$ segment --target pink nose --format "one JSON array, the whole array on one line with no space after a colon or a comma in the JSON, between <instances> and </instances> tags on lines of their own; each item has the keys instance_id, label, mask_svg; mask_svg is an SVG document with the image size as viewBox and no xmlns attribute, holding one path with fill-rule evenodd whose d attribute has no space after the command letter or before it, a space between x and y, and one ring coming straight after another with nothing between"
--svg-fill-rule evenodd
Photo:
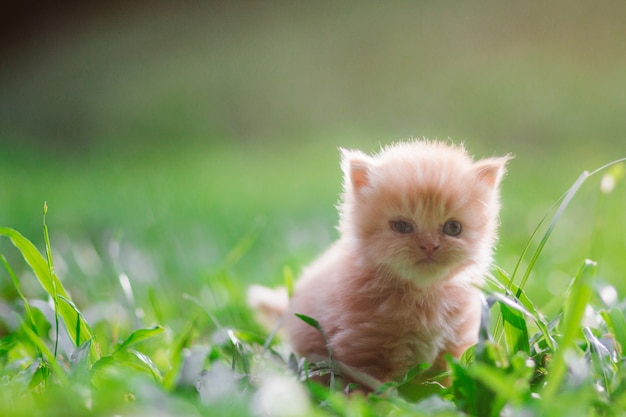
<instances>
[{"instance_id":1,"label":"pink nose","mask_svg":"<svg viewBox=\"0 0 626 417\"><path fill-rule=\"evenodd\" d=\"M431 256L433 253L439 249L439 244L435 242L422 242L419 247L427 256Z\"/></svg>"}]
</instances>

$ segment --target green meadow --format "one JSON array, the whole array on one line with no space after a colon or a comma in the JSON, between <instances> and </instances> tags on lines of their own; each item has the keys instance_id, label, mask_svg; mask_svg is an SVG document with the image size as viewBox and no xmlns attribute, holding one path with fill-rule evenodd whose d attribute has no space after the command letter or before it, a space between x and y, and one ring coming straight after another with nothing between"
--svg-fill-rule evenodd
<instances>
[{"instance_id":1,"label":"green meadow","mask_svg":"<svg viewBox=\"0 0 626 417\"><path fill-rule=\"evenodd\" d=\"M621 415L626 405L626 370L622 347L626 340L626 163L617 161L626 157L626 38L622 34L626 8L617 2L506 3L486 1L473 4L438 3L252 4L161 4L145 13L138 5L104 11L42 27L42 33L4 47L8 58L0 68L0 415L396 416ZM287 284L336 237L336 206L342 186L338 147L375 152L382 145L415 136L462 142L475 157L514 154L502 185L501 227L479 344L458 361L451 361L452 386L410 383L421 368L367 397L349 395L305 381L309 364L295 363L276 336L261 328L246 304L246 288L253 283L274 286Z\"/></svg>"}]
</instances>

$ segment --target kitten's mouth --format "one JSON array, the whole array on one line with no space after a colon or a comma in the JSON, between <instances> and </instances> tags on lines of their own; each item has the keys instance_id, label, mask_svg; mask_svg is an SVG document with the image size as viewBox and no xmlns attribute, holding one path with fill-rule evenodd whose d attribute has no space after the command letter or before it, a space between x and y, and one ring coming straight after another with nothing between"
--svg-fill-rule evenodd
<instances>
[{"instance_id":1,"label":"kitten's mouth","mask_svg":"<svg viewBox=\"0 0 626 417\"><path fill-rule=\"evenodd\" d=\"M427 257L420 259L415 263L420 266L427 266L434 265L438 263L433 257Z\"/></svg>"}]
</instances>

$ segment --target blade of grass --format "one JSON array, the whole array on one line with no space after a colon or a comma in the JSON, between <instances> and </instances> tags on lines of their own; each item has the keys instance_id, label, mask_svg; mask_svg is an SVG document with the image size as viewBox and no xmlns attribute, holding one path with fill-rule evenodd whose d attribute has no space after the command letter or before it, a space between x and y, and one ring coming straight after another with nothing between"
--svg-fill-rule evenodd
<instances>
[{"instance_id":1,"label":"blade of grass","mask_svg":"<svg viewBox=\"0 0 626 417\"><path fill-rule=\"evenodd\" d=\"M113 355L122 350L153 337L163 332L164 328L160 326L154 326L156 327L140 329L134 331L117 347L113 353Z\"/></svg>"},{"instance_id":2,"label":"blade of grass","mask_svg":"<svg viewBox=\"0 0 626 417\"><path fill-rule=\"evenodd\" d=\"M58 299L56 281L52 278L55 274L51 251L51 248L46 220L46 216L48 208L47 206L47 202L44 202L43 219L43 228L45 245L47 266L48 266L48 272L52 285L53 293L51 294L54 305L55 333L54 355L56 356L58 352L59 334L59 322ZM81 344L77 343L77 347Z\"/></svg>"},{"instance_id":3,"label":"blade of grass","mask_svg":"<svg viewBox=\"0 0 626 417\"><path fill-rule=\"evenodd\" d=\"M68 380L66 373L63 369L58 363L55 356L44 342L30 327L25 325L21 317L17 316L18 320L20 323L24 332L28 338L31 343L36 346L52 369L59 382L63 385L67 384Z\"/></svg>"},{"instance_id":4,"label":"blade of grass","mask_svg":"<svg viewBox=\"0 0 626 417\"><path fill-rule=\"evenodd\" d=\"M156 382L160 384L162 380L162 377L156 365L152 361L149 356L141 352L137 351L133 349L128 349L129 353L135 356L140 362L144 364L146 369L150 372Z\"/></svg>"},{"instance_id":5,"label":"blade of grass","mask_svg":"<svg viewBox=\"0 0 626 417\"><path fill-rule=\"evenodd\" d=\"M147 288L148 299L151 307L156 319L156 323L164 323L165 321L163 316L162 311L157 300L154 288L151 286Z\"/></svg>"},{"instance_id":6,"label":"blade of grass","mask_svg":"<svg viewBox=\"0 0 626 417\"><path fill-rule=\"evenodd\" d=\"M622 179L626 171L624 164L620 163L611 167L604 175L601 180L600 187L600 191L596 205L594 215L594 224L592 230L590 255L591 259L601 260L604 249L603 244L605 235L607 228L606 220L609 197L618 181Z\"/></svg>"},{"instance_id":7,"label":"blade of grass","mask_svg":"<svg viewBox=\"0 0 626 417\"><path fill-rule=\"evenodd\" d=\"M222 325L213 313L207 308L206 308L205 304L196 298L188 294L183 294L183 299L185 299L191 301L197 305L200 309L206 313L214 324L216 328L220 330L224 330L224 327Z\"/></svg>"},{"instance_id":8,"label":"blade of grass","mask_svg":"<svg viewBox=\"0 0 626 417\"><path fill-rule=\"evenodd\" d=\"M102 357L92 368L92 372L97 372L110 366L116 366L121 365L130 369L152 376L159 385L163 379L157 367L148 356L141 352L131 349L124 349L126 350L119 351L114 355Z\"/></svg>"},{"instance_id":9,"label":"blade of grass","mask_svg":"<svg viewBox=\"0 0 626 417\"><path fill-rule=\"evenodd\" d=\"M19 280L10 266L4 255L0 254L0 260L3 264L8 272L11 278L18 295L24 304L25 311L31 325L31 327L38 335L39 331L30 308L30 304L21 290L21 286Z\"/></svg>"},{"instance_id":10,"label":"blade of grass","mask_svg":"<svg viewBox=\"0 0 626 417\"><path fill-rule=\"evenodd\" d=\"M586 171L584 171L566 193L563 198L562 201L554 215L546 231L542 237L537 248L533 254L530 260L526 270L519 285L519 290L523 289L537 261L556 225L567 207L584 182L591 175ZM512 276L511 282L513 282L513 278Z\"/></svg>"},{"instance_id":11,"label":"blade of grass","mask_svg":"<svg viewBox=\"0 0 626 417\"><path fill-rule=\"evenodd\" d=\"M19 250L27 263L31 268L37 277L42 288L51 296L54 292L53 284L57 287L58 293L63 296L68 297L68 296L55 274L49 277L49 272L47 264L42 255L32 243L17 231L13 229L5 227L0 227L0 234L9 238L14 246ZM55 284L51 283L55 280Z\"/></svg>"},{"instance_id":12,"label":"blade of grass","mask_svg":"<svg viewBox=\"0 0 626 417\"><path fill-rule=\"evenodd\" d=\"M37 249L32 242L15 230L7 227L0 227L0 234L9 238L12 243L20 252L26 262L34 272L39 283L49 296L57 300L61 299L66 302L56 303L55 307L64 323L70 337L75 342L80 335L78 346L84 342L93 339L93 332L76 307L71 301L71 298L61 282L54 272L50 270L48 264L42 255ZM93 364L99 357L95 342L93 342L90 351L90 358ZM76 321L77 313L80 320L79 335L76 326Z\"/></svg>"},{"instance_id":13,"label":"blade of grass","mask_svg":"<svg viewBox=\"0 0 626 417\"><path fill-rule=\"evenodd\" d=\"M491 400L488 409L483 411L482 415L487 415L495 417L501 415L500 412L507 403L512 404L518 404L522 403L528 399L530 395L530 388L528 383L533 374L534 365L532 361L528 361L526 355L522 353L517 353L510 358L510 363L505 368L501 367L491 366L485 363L478 362L471 365L468 369L468 374L486 387L494 394L496 398Z\"/></svg>"},{"instance_id":14,"label":"blade of grass","mask_svg":"<svg viewBox=\"0 0 626 417\"><path fill-rule=\"evenodd\" d=\"M226 270L234 265L247 253L257 240L262 230L265 225L264 221L260 221L255 224L253 228L244 235L234 246L226 256L218 270Z\"/></svg>"},{"instance_id":15,"label":"blade of grass","mask_svg":"<svg viewBox=\"0 0 626 417\"><path fill-rule=\"evenodd\" d=\"M503 319L504 325L503 325L506 344L509 354L521 351L530 356L530 349L528 333L524 314L506 304L501 302L500 305L500 309Z\"/></svg>"},{"instance_id":16,"label":"blade of grass","mask_svg":"<svg viewBox=\"0 0 626 417\"><path fill-rule=\"evenodd\" d=\"M70 336L74 337L73 341L77 347L82 345L85 341L92 340L90 339L81 342L81 338L82 324L84 321L82 314L72 301L62 296L59 296L59 299L69 306L76 315L76 320L74 320L75 323L73 335L70 331ZM69 317L68 313L65 317Z\"/></svg>"},{"instance_id":17,"label":"blade of grass","mask_svg":"<svg viewBox=\"0 0 626 417\"><path fill-rule=\"evenodd\" d=\"M588 352L600 386L610 395L613 391L613 386L612 382L616 371L611 360L611 354L607 348L602 343L592 332L588 327L583 327L583 333L588 343Z\"/></svg>"},{"instance_id":18,"label":"blade of grass","mask_svg":"<svg viewBox=\"0 0 626 417\"><path fill-rule=\"evenodd\" d=\"M136 326L139 327L141 326L141 321L137 312L137 308L134 294L132 286L129 278L127 274L123 272L118 274L118 281L123 292L129 311L132 312L133 318Z\"/></svg>"},{"instance_id":19,"label":"blade of grass","mask_svg":"<svg viewBox=\"0 0 626 417\"><path fill-rule=\"evenodd\" d=\"M566 356L569 350L574 349L576 337L580 335L580 324L583 318L586 307L591 297L593 291L591 285L591 281L595 273L596 265L592 260L586 260L572 281L564 309L560 327L562 336L559 345L560 348L554 352L554 357L548 373L547 382L543 391L543 395L546 401L550 401L554 396L559 388L567 370Z\"/></svg>"},{"instance_id":20,"label":"blade of grass","mask_svg":"<svg viewBox=\"0 0 626 417\"><path fill-rule=\"evenodd\" d=\"M535 323L543 335L548 346L551 350L555 349L557 344L550 332L548 322L539 310L535 306L533 302L528 297L524 291L511 282L509 278L503 270L496 268L496 273L494 276L498 278L499 282L493 284L499 284L498 288L505 291L513 297L514 293L517 301L523 306ZM502 314L498 318L494 332L496 340L501 340L503 328L502 327Z\"/></svg>"},{"instance_id":21,"label":"blade of grass","mask_svg":"<svg viewBox=\"0 0 626 417\"><path fill-rule=\"evenodd\" d=\"M292 269L287 266L286 265L283 269L283 281L287 290L288 295L291 299L294 289L294 275Z\"/></svg>"},{"instance_id":22,"label":"blade of grass","mask_svg":"<svg viewBox=\"0 0 626 417\"><path fill-rule=\"evenodd\" d=\"M73 352L70 357L70 373L71 377L75 379L79 379L83 378L88 375L89 363L89 352L92 341L90 340L77 347Z\"/></svg>"},{"instance_id":23,"label":"blade of grass","mask_svg":"<svg viewBox=\"0 0 626 417\"><path fill-rule=\"evenodd\" d=\"M170 368L163 377L163 387L167 390L172 390L175 386L178 377L183 363L183 350L189 343L192 338L193 331L195 327L197 319L194 317L187 322L182 330L178 334L169 348L170 354Z\"/></svg>"},{"instance_id":24,"label":"blade of grass","mask_svg":"<svg viewBox=\"0 0 626 417\"><path fill-rule=\"evenodd\" d=\"M514 268L509 281L511 286L514 282L516 276L517 276L520 269L523 261L526 257L535 238L541 229L542 226L547 219L549 214L564 197L566 195L563 195L553 204L540 220L529 238ZM507 289L511 290L512 286Z\"/></svg>"},{"instance_id":25,"label":"blade of grass","mask_svg":"<svg viewBox=\"0 0 626 417\"><path fill-rule=\"evenodd\" d=\"M620 355L623 355L623 350L626 346L626 319L624 315L623 311L617 308L611 308L608 312L604 311L601 314L606 323L608 328L610 332L614 337L619 346Z\"/></svg>"},{"instance_id":26,"label":"blade of grass","mask_svg":"<svg viewBox=\"0 0 626 417\"><path fill-rule=\"evenodd\" d=\"M313 327L319 331L323 338L328 352L328 358L331 363L332 361L332 350L330 349L329 342L327 336L325 332L317 320L311 317L301 314L296 313L295 316L309 325ZM332 391L334 390L334 386L335 378L334 373L330 373L330 390Z\"/></svg>"},{"instance_id":27,"label":"blade of grass","mask_svg":"<svg viewBox=\"0 0 626 417\"><path fill-rule=\"evenodd\" d=\"M232 370L236 372L237 363L241 363L241 368L244 374L249 375L250 373L250 362L248 356L245 351L243 342L235 335L234 330L228 329L226 333L233 349L232 362Z\"/></svg>"}]
</instances>

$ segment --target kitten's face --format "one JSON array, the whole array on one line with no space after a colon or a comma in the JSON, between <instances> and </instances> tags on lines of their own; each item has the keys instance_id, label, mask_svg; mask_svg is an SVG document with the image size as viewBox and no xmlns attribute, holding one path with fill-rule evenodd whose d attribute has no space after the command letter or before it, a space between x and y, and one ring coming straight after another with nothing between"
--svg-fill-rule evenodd
<instances>
[{"instance_id":1,"label":"kitten's face","mask_svg":"<svg viewBox=\"0 0 626 417\"><path fill-rule=\"evenodd\" d=\"M491 262L492 247L495 242L499 207L497 186L504 170L505 158L473 162L462 149L429 142L412 142L389 147L374 159L358 153L346 153L344 164L347 174L341 222L341 232L353 239L363 262L376 268L409 279L419 286L425 286L453 275L458 269L473 265L486 266Z\"/></svg>"}]
</instances>

